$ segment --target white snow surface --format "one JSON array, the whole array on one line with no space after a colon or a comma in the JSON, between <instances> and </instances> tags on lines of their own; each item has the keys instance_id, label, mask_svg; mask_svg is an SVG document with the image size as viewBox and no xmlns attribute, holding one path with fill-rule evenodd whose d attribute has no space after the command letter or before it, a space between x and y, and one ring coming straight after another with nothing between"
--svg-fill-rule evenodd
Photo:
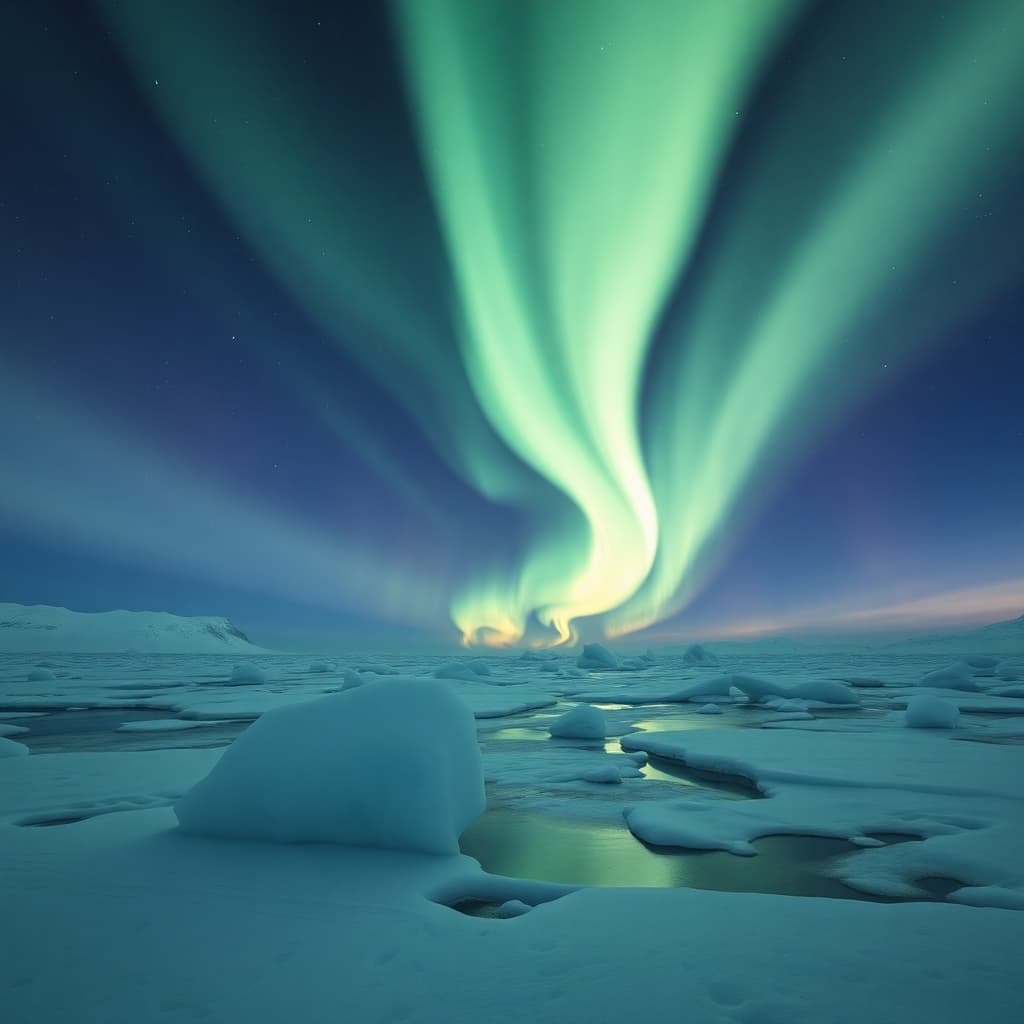
<instances>
[{"instance_id":1,"label":"white snow surface","mask_svg":"<svg viewBox=\"0 0 1024 1024\"><path fill-rule=\"evenodd\" d=\"M1017 1019L1024 910L1024 646L1002 654L962 647L817 653L803 645L716 645L723 675L760 680L758 697L726 690L716 715L700 714L701 701L662 703L703 676L672 653L621 662L613 677L581 677L572 652L482 656L488 671L441 683L433 674L449 657L408 654L338 657L311 673L314 656L253 654L264 679L239 687L228 680L240 656L0 655L0 716L28 729L7 742L31 754L0 759L0 978L4 1019L50 1024L76 1019L107 1024L358 1020L371 1024L652 1019L700 1024L1003 1023ZM597 871L591 877L623 887L572 891L540 880L494 876L449 845L444 855L313 842L197 836L178 828L172 806L255 740L256 778L228 780L220 795L264 779L252 816L272 832L258 802L281 792L323 828L350 772L326 769L351 766L370 818L387 805L374 798L372 773L409 765L402 700L388 701L377 728L343 725L341 713L314 716L302 707L379 698L391 679L404 688L440 687L460 696L466 730L480 745L492 813L508 815L510 846L537 841L518 829L538 815L559 824L558 840L577 863L606 862L622 841L664 866L684 847L698 847L756 874L770 859L763 835L825 836L849 842L848 853L816 865L843 892L921 900L923 880L946 879L947 903L873 903L788 895L629 887L664 883ZM585 740L551 737L550 722L581 701L601 704L608 737ZM903 708L928 695L960 709L957 729L906 728ZM955 659L967 665L977 693L918 684ZM856 685L859 704L813 700L801 684ZM748 779L747 793L706 788L685 766ZM498 918L467 917L441 903L485 901ZM59 730L92 717L95 708L106 722L103 735ZM289 742L258 738L282 718ZM646 853L629 831L668 849ZM118 709L140 709L122 732ZM348 673L358 676L361 687L339 694ZM588 839L591 822L601 822L603 840ZM28 681L36 667L53 677Z\"/></svg>"},{"instance_id":2,"label":"white snow surface","mask_svg":"<svg viewBox=\"0 0 1024 1024\"><path fill-rule=\"evenodd\" d=\"M942 652L972 656L987 655L996 657L1015 656L1019 657L1024 650L1024 613L1014 619L992 624L971 630L913 638L889 646L889 650L927 654Z\"/></svg>"},{"instance_id":3,"label":"white snow surface","mask_svg":"<svg viewBox=\"0 0 1024 1024\"><path fill-rule=\"evenodd\" d=\"M29 752L29 748L23 744L13 740L0 736L0 758L4 759L27 756Z\"/></svg>"},{"instance_id":4,"label":"white snow surface","mask_svg":"<svg viewBox=\"0 0 1024 1024\"><path fill-rule=\"evenodd\" d=\"M591 705L581 704L571 709L553 720L549 727L550 734L555 737L582 739L603 739L607 734L607 725L604 713Z\"/></svg>"},{"instance_id":5,"label":"white snow surface","mask_svg":"<svg viewBox=\"0 0 1024 1024\"><path fill-rule=\"evenodd\" d=\"M251 643L245 635L225 617L183 617L164 612L117 611L85 613L54 606L0 603L0 652L122 652L190 654L201 653L259 653L262 649Z\"/></svg>"},{"instance_id":6,"label":"white snow surface","mask_svg":"<svg viewBox=\"0 0 1024 1024\"><path fill-rule=\"evenodd\" d=\"M906 726L914 728L939 728L954 729L959 724L960 710L956 704L930 694L924 694L909 699L904 715Z\"/></svg>"},{"instance_id":7,"label":"white snow surface","mask_svg":"<svg viewBox=\"0 0 1024 1024\"><path fill-rule=\"evenodd\" d=\"M482 772L473 714L446 684L387 678L381 682L266 713L228 748L210 774L174 804L182 830L195 835L290 842L319 842L398 849L437 854L457 854L459 836L486 807Z\"/></svg>"},{"instance_id":8,"label":"white snow surface","mask_svg":"<svg viewBox=\"0 0 1024 1024\"><path fill-rule=\"evenodd\" d=\"M999 907L1024 907L1024 777L1020 747L950 740L932 730L867 730L858 722L837 722L812 731L792 722L787 730L715 730L634 734L623 738L622 747L683 762L690 767L747 778L768 798L735 805L720 801L681 801L625 810L629 829L649 842L750 854L750 840L764 835L791 834L838 836L856 841L871 832L908 833L924 840L854 853L834 871L849 886L880 896L918 896L917 880L940 875L961 884L950 898Z\"/></svg>"},{"instance_id":9,"label":"white snow surface","mask_svg":"<svg viewBox=\"0 0 1024 1024\"><path fill-rule=\"evenodd\" d=\"M619 663L617 658L605 645L598 643L585 644L575 664L578 668L586 670L614 670L619 668Z\"/></svg>"}]
</instances>

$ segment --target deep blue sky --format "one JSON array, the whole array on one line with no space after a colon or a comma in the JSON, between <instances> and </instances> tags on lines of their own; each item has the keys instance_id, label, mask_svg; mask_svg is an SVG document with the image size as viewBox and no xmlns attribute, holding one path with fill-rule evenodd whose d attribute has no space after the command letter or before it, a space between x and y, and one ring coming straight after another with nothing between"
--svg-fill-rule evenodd
<instances>
[{"instance_id":1,"label":"deep blue sky","mask_svg":"<svg viewBox=\"0 0 1024 1024\"><path fill-rule=\"evenodd\" d=\"M39 2L6 14L0 50L5 155L0 167L0 395L4 477L0 502L0 601L55 604L88 611L115 607L229 616L263 643L320 647L358 640L388 643L401 632L453 639L445 617L445 596L478 558L512 557L525 525L517 509L497 506L471 491L414 421L310 320L248 246L168 135L95 14L86 4ZM775 477L705 591L680 618L657 627L658 637L746 628L751 623L829 627L828 617L1010 582L1024 607L1024 303L1019 273L958 321L938 327L915 364L894 370L838 423L809 424L805 455ZM319 63L323 89L362 97L352 110L374 129L382 158L403 158L397 186L415 203L422 187L383 17L372 6L289 4L290 47ZM966 214L991 223L961 239L957 258L972 267L992 258L992 231L1021 236L1020 205L999 197ZM364 604L358 572L335 595L330 576L350 571L324 561L322 541L339 538L391 581ZM415 618L388 613L388 587L423 592ZM964 603L963 621L992 618L983 598ZM267 523L245 532L254 509ZM348 345L373 344L353 329ZM813 23L798 45L814 47Z\"/></svg>"}]
</instances>

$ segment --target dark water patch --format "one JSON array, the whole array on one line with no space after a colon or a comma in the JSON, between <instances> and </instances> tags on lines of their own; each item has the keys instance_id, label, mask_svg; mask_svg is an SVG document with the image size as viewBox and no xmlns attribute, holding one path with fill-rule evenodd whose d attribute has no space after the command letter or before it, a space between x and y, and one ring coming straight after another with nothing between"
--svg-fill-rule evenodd
<instances>
[{"instance_id":1,"label":"dark water patch","mask_svg":"<svg viewBox=\"0 0 1024 1024\"><path fill-rule=\"evenodd\" d=\"M147 732L128 732L66 733L43 736L32 740L29 744L32 753L135 752L170 749L202 749L228 746L252 722L248 721L232 721L186 730ZM22 733L19 739L28 740L28 736Z\"/></svg>"},{"instance_id":2,"label":"dark water patch","mask_svg":"<svg viewBox=\"0 0 1024 1024\"><path fill-rule=\"evenodd\" d=\"M650 846L638 841L623 824L559 819L550 815L501 807L487 811L462 837L461 850L479 861L486 871L499 875L574 885L617 887L682 887L735 892L754 892L886 902L904 902L856 892L828 874L830 862L858 848L843 839L803 836L772 836L753 841L757 856L741 857L722 851L694 851ZM943 898L938 892L925 898Z\"/></svg>"},{"instance_id":3,"label":"dark water patch","mask_svg":"<svg viewBox=\"0 0 1024 1024\"><path fill-rule=\"evenodd\" d=\"M30 731L24 735L26 743L34 739L49 736L62 736L113 732L121 724L126 722L165 719L172 716L167 710L156 710L125 708L101 708L103 709L65 710L57 711L38 718L26 719L25 724Z\"/></svg>"},{"instance_id":4,"label":"dark water patch","mask_svg":"<svg viewBox=\"0 0 1024 1024\"><path fill-rule=\"evenodd\" d=\"M953 893L962 888L964 883L952 878L941 876L927 876L914 880L915 885L930 896L938 900L945 900Z\"/></svg>"},{"instance_id":5,"label":"dark water patch","mask_svg":"<svg viewBox=\"0 0 1024 1024\"><path fill-rule=\"evenodd\" d=\"M887 845L893 845L911 842L921 842L923 838L920 834L906 833L878 832L867 832L863 834L868 838L877 840Z\"/></svg>"},{"instance_id":6,"label":"dark water patch","mask_svg":"<svg viewBox=\"0 0 1024 1024\"><path fill-rule=\"evenodd\" d=\"M94 815L78 815L76 816L64 816L37 820L29 819L25 819L15 822L16 825L27 827L50 827L63 825L74 824L86 820Z\"/></svg>"}]
</instances>

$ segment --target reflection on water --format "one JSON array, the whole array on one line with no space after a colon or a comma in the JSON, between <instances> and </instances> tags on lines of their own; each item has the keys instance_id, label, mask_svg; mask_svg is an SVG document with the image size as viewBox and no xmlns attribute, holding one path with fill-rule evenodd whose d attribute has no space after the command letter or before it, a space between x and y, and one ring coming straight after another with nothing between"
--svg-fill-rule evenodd
<instances>
[{"instance_id":1,"label":"reflection on water","mask_svg":"<svg viewBox=\"0 0 1024 1024\"><path fill-rule=\"evenodd\" d=\"M745 724L741 720L737 722L737 716L724 711L719 715L706 715L696 714L686 715L678 713L661 718L648 718L635 722L633 731L655 732L676 731L697 731L712 728L721 728L727 725Z\"/></svg>"},{"instance_id":2,"label":"reflection on water","mask_svg":"<svg viewBox=\"0 0 1024 1024\"><path fill-rule=\"evenodd\" d=\"M595 886L678 887L856 899L874 899L852 891L836 880L823 876L827 860L855 849L844 840L815 837L789 836L768 837L755 842L757 857L740 857L722 851L683 851L649 847L634 838L624 825L575 821L568 823L540 813L532 813L501 807L487 811L462 837L461 848L491 873L553 882Z\"/></svg>"},{"instance_id":3,"label":"reflection on water","mask_svg":"<svg viewBox=\"0 0 1024 1024\"><path fill-rule=\"evenodd\" d=\"M494 730L481 739L510 740L525 740L534 741L547 740L551 737L547 729L524 727L511 727Z\"/></svg>"}]
</instances>

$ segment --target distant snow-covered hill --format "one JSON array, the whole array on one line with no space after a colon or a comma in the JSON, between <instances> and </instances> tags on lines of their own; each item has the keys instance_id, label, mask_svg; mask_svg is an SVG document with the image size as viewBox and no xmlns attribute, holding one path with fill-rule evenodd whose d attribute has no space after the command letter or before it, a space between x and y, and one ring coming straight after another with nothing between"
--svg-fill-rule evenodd
<instances>
[{"instance_id":1,"label":"distant snow-covered hill","mask_svg":"<svg viewBox=\"0 0 1024 1024\"><path fill-rule=\"evenodd\" d=\"M76 612L61 607L0 603L0 652L77 652L96 653L119 652L192 654L239 653L260 653L263 649L251 643L245 634L224 617L185 617L163 612L114 611L95 613Z\"/></svg>"},{"instance_id":2,"label":"distant snow-covered hill","mask_svg":"<svg viewBox=\"0 0 1024 1024\"><path fill-rule=\"evenodd\" d=\"M965 631L912 638L890 645L890 649L896 648L924 652L947 653L969 653L1011 655L1024 655L1024 614L1017 618Z\"/></svg>"}]
</instances>

